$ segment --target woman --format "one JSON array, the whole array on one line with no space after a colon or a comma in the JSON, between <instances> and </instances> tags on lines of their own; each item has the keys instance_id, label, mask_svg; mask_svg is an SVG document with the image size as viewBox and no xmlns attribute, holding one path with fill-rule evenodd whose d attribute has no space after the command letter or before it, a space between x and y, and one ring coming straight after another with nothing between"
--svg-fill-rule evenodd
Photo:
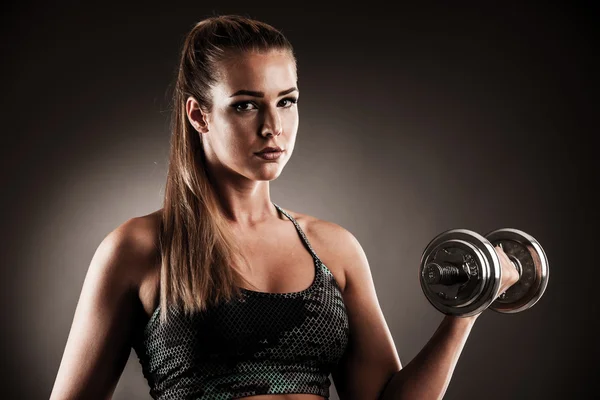
<instances>
[{"instance_id":1,"label":"woman","mask_svg":"<svg viewBox=\"0 0 600 400\"><path fill-rule=\"evenodd\" d=\"M379 305L366 256L356 238L341 226L279 207L270 200L269 182L277 178L292 155L299 121L296 60L292 46L280 31L262 22L238 16L218 16L198 22L184 41L175 91L170 161L163 208L149 215L132 218L107 235L98 248L89 267L51 399L105 399L112 394L133 346L138 356L153 399L220 399L243 398L307 400L329 398L330 373L341 399L417 399L440 398L444 393L464 344L477 317L461 318L446 316L427 346L403 369L391 335ZM503 263L501 293L517 281L518 275L503 252L497 249Z\"/></svg>"}]
</instances>

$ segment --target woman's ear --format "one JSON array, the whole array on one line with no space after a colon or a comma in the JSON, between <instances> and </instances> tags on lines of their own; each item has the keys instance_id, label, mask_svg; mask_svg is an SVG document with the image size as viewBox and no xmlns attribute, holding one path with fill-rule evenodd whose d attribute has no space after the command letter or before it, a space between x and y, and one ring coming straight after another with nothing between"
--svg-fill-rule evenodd
<instances>
[{"instance_id":1,"label":"woman's ear","mask_svg":"<svg viewBox=\"0 0 600 400\"><path fill-rule=\"evenodd\" d=\"M208 117L208 113L202 109L196 99L190 96L186 102L186 113L189 121L194 128L200 133L207 133L209 130Z\"/></svg>"}]
</instances>

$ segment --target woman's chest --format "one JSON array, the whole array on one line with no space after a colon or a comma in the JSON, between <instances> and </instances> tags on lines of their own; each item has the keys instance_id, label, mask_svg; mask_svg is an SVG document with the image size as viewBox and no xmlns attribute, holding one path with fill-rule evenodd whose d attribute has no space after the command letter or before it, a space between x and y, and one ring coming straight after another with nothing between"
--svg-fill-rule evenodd
<instances>
[{"instance_id":1,"label":"woman's chest","mask_svg":"<svg viewBox=\"0 0 600 400\"><path fill-rule=\"evenodd\" d=\"M326 267L319 264L315 281L306 290L295 293L274 293L243 291L242 296L210 308L201 313L186 315L174 308L169 323L159 327L153 318L147 328L145 341L159 345L149 345L149 354L154 358L166 353L185 355L185 359L203 360L206 365L217 363L231 366L250 361L257 362L264 360L285 364L297 362L304 357L313 364L335 364L344 351L347 343L349 324L342 296ZM168 345L163 338L168 338Z\"/></svg>"},{"instance_id":2,"label":"woman's chest","mask_svg":"<svg viewBox=\"0 0 600 400\"><path fill-rule=\"evenodd\" d=\"M253 232L249 234L240 234L236 236L238 247L247 261L247 266L237 269L247 282L240 287L257 292L270 293L292 293L304 291L312 285L317 275L319 264L318 260L324 264L328 273L343 295L346 284L346 279L343 265L333 249L328 248L315 237L307 236L303 237L294 229L290 229L289 221L284 228ZM147 318L152 315L159 303L160 273L161 267L158 262L144 278L140 284L139 297ZM303 231L307 230L306 226L301 224Z\"/></svg>"},{"instance_id":3,"label":"woman's chest","mask_svg":"<svg viewBox=\"0 0 600 400\"><path fill-rule=\"evenodd\" d=\"M344 267L335 256L335 249L327 249L315 238L303 238L294 231L290 232L274 232L256 233L238 237L239 247L248 262L247 267L241 269L240 273L250 285L250 287L243 287L256 291L274 293L292 293L304 290L311 285L315 277L315 267L318 267L318 259L325 264L343 293L345 286L345 278Z\"/></svg>"}]
</instances>

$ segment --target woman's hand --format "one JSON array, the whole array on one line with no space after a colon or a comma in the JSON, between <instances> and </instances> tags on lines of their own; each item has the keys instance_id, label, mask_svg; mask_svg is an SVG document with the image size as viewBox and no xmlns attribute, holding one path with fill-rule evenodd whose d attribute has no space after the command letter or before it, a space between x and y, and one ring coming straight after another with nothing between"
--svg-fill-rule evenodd
<instances>
[{"instance_id":1,"label":"woman's hand","mask_svg":"<svg viewBox=\"0 0 600 400\"><path fill-rule=\"evenodd\" d=\"M499 289L494 298L495 300L503 293L507 290L518 281L520 277L519 273L513 264L510 260L508 256L500 246L497 246L494 248L497 254L500 261L501 271L501 281Z\"/></svg>"}]
</instances>

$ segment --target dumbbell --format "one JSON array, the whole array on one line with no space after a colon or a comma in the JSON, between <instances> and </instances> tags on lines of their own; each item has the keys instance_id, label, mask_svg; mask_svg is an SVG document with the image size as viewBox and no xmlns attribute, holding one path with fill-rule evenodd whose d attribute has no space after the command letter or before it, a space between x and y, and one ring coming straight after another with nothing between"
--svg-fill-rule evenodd
<instances>
[{"instance_id":1,"label":"dumbbell","mask_svg":"<svg viewBox=\"0 0 600 400\"><path fill-rule=\"evenodd\" d=\"M536 239L521 230L505 228L493 231L484 236L467 229L452 229L439 234L427 245L422 254L419 269L419 278L423 292L431 304L444 314L465 317L477 314L488 308L501 313L516 313L531 308L543 295L548 282L549 272L548 260L543 249ZM501 265L494 246L501 246L519 273L520 279L505 292L498 296L501 279Z\"/></svg>"}]
</instances>

